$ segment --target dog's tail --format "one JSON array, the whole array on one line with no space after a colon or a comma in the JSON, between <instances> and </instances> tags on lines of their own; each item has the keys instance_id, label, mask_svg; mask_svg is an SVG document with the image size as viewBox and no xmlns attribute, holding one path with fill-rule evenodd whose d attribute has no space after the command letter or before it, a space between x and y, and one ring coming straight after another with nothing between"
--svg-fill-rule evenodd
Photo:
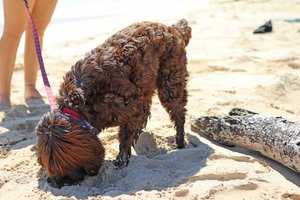
<instances>
[{"instance_id":1,"label":"dog's tail","mask_svg":"<svg viewBox=\"0 0 300 200\"><path fill-rule=\"evenodd\" d=\"M187 20L183 19L182 19L177 22L177 23L172 25L172 28L174 28L179 31L183 38L185 42L186 47L187 46L191 37L191 33L192 31L191 27L188 26L188 24Z\"/></svg>"}]
</instances>

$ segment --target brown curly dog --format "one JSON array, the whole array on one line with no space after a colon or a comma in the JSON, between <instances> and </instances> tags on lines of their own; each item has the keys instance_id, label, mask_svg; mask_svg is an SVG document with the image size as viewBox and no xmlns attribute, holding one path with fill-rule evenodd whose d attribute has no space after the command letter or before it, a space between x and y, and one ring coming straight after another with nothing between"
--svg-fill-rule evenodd
<instances>
[{"instance_id":1,"label":"brown curly dog","mask_svg":"<svg viewBox=\"0 0 300 200\"><path fill-rule=\"evenodd\" d=\"M48 180L55 186L60 187L65 184L71 184L83 179L86 174L91 175L97 174L104 161L105 150L97 136L98 132L108 127L119 126L119 153L114 163L117 167L127 166L131 155L131 149L145 125L150 114L150 109L153 95L156 89L161 103L168 113L176 128L176 143L178 148L184 148L185 144L184 139L185 107L187 103L187 94L186 87L188 74L186 66L187 62L185 48L188 44L191 37L191 30L186 20L184 19L169 27L159 23L145 22L134 24L116 33L102 44L91 51L89 55L77 62L65 76L59 90L59 95L56 100L60 107L50 113L46 113L42 118L37 127L36 132L38 139L38 161L46 170L49 176Z\"/></svg>"}]
</instances>

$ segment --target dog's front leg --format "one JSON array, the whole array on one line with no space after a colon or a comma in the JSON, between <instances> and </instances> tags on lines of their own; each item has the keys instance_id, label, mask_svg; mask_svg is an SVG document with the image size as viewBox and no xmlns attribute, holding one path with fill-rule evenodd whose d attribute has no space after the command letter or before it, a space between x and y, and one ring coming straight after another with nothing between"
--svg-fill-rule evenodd
<instances>
[{"instance_id":1,"label":"dog's front leg","mask_svg":"<svg viewBox=\"0 0 300 200\"><path fill-rule=\"evenodd\" d=\"M131 146L134 146L142 130L146 125L147 124L147 120L150 114L151 98L143 100L143 104L139 104L133 107L135 107L140 108L137 113L135 109L131 112L131 116L130 121L120 126L119 135L118 134L119 140L119 153L114 163L115 166L120 168L128 165L129 161L129 159L131 156Z\"/></svg>"},{"instance_id":2,"label":"dog's front leg","mask_svg":"<svg viewBox=\"0 0 300 200\"><path fill-rule=\"evenodd\" d=\"M119 135L119 153L114 163L115 166L120 168L125 167L127 166L129 162L129 158L131 157L131 146L133 141L134 131L134 130L130 124L131 123L127 123L127 124L120 126Z\"/></svg>"}]
</instances>

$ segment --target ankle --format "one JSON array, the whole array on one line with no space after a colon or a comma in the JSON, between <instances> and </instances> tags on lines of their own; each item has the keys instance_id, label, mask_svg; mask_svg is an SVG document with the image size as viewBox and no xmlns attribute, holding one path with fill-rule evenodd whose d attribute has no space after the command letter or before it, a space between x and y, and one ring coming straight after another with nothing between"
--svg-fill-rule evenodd
<instances>
[{"instance_id":1,"label":"ankle","mask_svg":"<svg viewBox=\"0 0 300 200\"><path fill-rule=\"evenodd\" d=\"M38 90L36 88L34 84L27 84L25 85L24 96L26 98L40 98L42 97Z\"/></svg>"},{"instance_id":2,"label":"ankle","mask_svg":"<svg viewBox=\"0 0 300 200\"><path fill-rule=\"evenodd\" d=\"M0 111L1 111L11 108L11 104L10 97L9 95L0 95Z\"/></svg>"},{"instance_id":3,"label":"ankle","mask_svg":"<svg viewBox=\"0 0 300 200\"><path fill-rule=\"evenodd\" d=\"M35 84L25 84L25 88L35 88Z\"/></svg>"}]
</instances>

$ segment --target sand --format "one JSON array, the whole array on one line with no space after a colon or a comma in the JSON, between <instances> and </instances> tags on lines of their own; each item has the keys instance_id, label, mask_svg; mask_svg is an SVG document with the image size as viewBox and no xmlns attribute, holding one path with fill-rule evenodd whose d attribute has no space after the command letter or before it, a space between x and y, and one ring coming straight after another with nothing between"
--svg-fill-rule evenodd
<instances>
[{"instance_id":1,"label":"sand","mask_svg":"<svg viewBox=\"0 0 300 200\"><path fill-rule=\"evenodd\" d=\"M232 107L239 107L271 116L280 116L295 122L300 122L300 108L299 104L300 94L300 23L285 22L285 19L299 18L300 0L293 0L213 1L196 1L188 0L184 6L171 9L159 7L159 1L147 9L132 15L69 21L58 23L51 23L46 33L43 54L48 74L54 93L56 93L63 76L77 60L83 57L86 52L93 48L119 29L137 21L150 20L171 24L182 18L186 18L193 29L193 36L187 49L189 77L188 89L189 95L187 108L186 139L188 144L186 149L178 150L174 147L174 130L166 112L162 108L156 96L153 101L152 116L147 127L141 135L128 167L120 170L115 170L111 162L118 153L117 128L104 130L99 136L107 151L106 161L97 176L87 177L77 185L64 187L60 189L50 187L46 180L46 172L36 163L36 137L34 131L36 125L43 114L49 110L47 98L42 101L25 102L23 98L23 79L22 50L18 51L17 61L12 84L12 109L0 113L0 199L152 199L222 199L226 200L239 199L300 199L300 175L278 163L264 157L258 153L236 147L230 148L209 141L190 130L189 119L191 115L201 116L206 115L225 115ZM273 23L273 32L259 35L251 33L270 18ZM38 88L44 93L42 80L39 75Z\"/></svg>"}]
</instances>

